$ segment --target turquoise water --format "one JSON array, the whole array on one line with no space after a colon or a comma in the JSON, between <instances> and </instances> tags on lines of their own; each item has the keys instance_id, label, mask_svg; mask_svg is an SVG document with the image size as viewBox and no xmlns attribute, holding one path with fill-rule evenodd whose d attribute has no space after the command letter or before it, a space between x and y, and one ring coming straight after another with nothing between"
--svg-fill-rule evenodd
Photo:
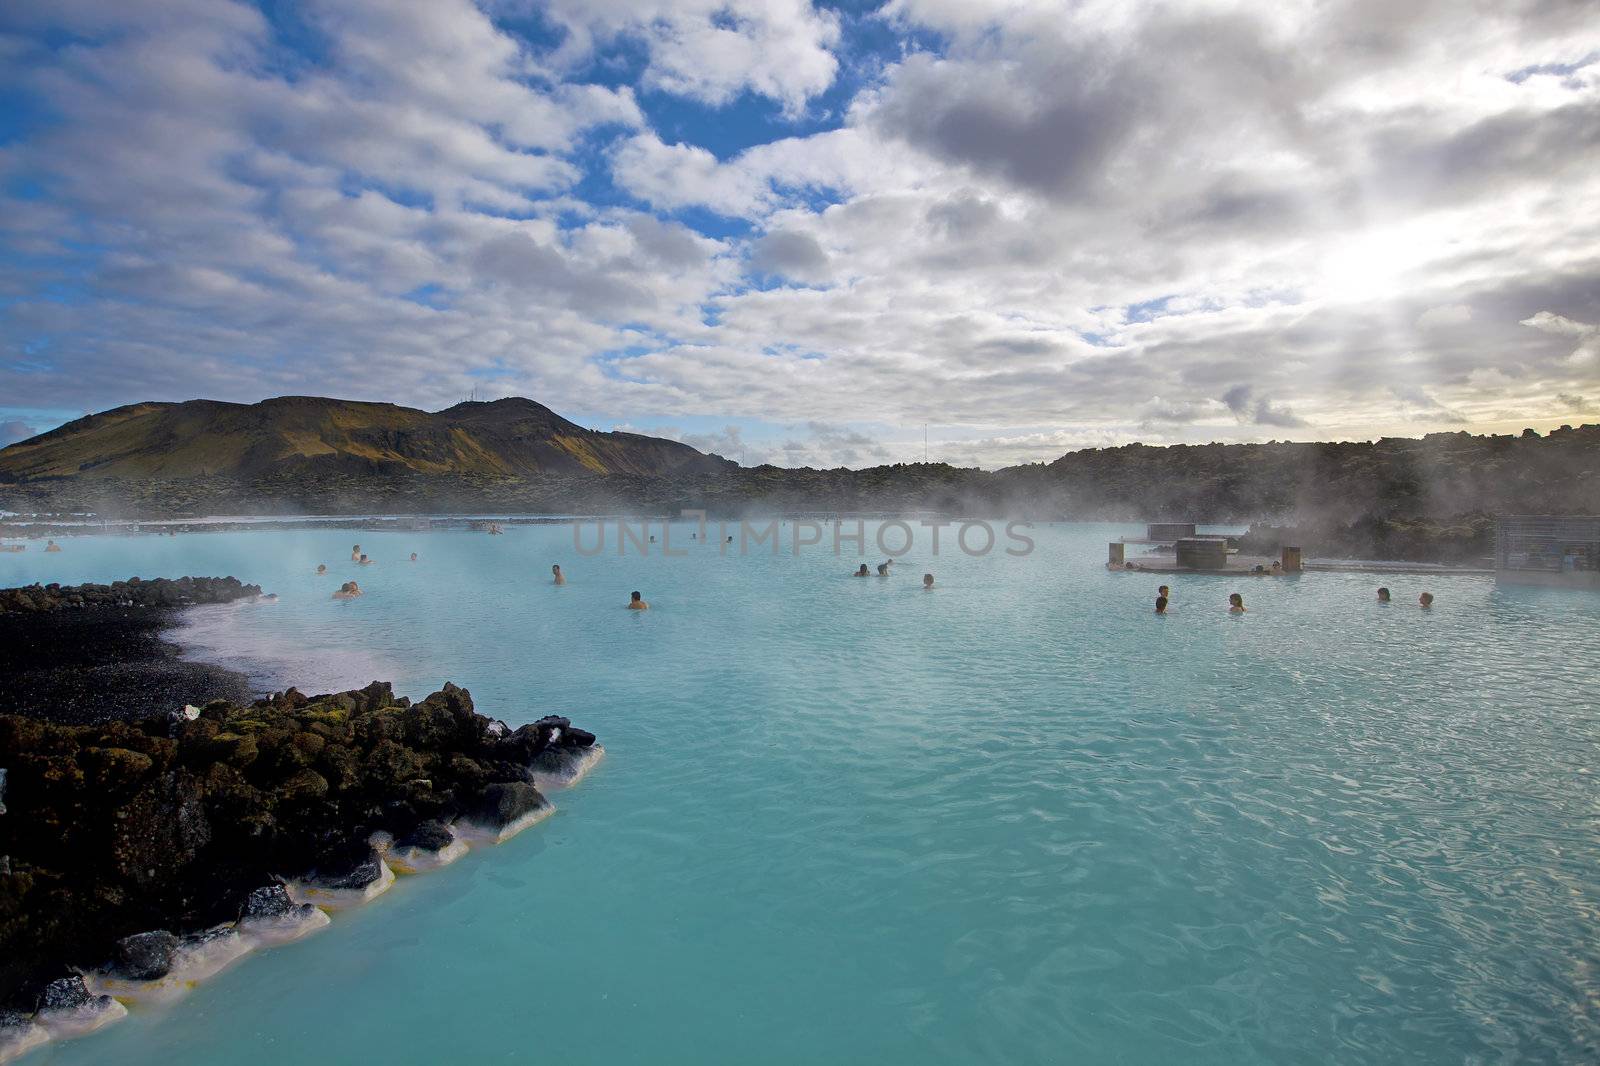
<instances>
[{"instance_id":1,"label":"turquoise water","mask_svg":"<svg viewBox=\"0 0 1600 1066\"><path fill-rule=\"evenodd\" d=\"M515 723L558 711L599 734L610 755L544 825L438 873L412 878L312 939L248 959L179 1003L37 1055L36 1062L199 1063L537 1061L576 1063L1139 1063L1592 1061L1600 1052L1599 596L1496 588L1487 577L1313 574L1285 579L1164 578L1102 569L1109 526L1036 528L1030 557L913 553L890 579L849 579L858 557L727 556L700 544L686 558L578 557L569 526L511 528L506 535L313 532L70 539L61 555L0 555L0 583L228 572L282 594L280 604L208 611L185 639L274 680L322 688L384 678L416 697L451 679L469 687L482 711ZM327 599L337 582L354 577L370 592L349 605ZM1161 580L1175 586L1171 617L1150 613ZM361 569L345 561L353 540L380 561ZM1251 612L1229 617L1225 594L1238 589ZM1372 602L1376 584L1395 589L1394 607ZM1413 606L1423 587L1439 596L1431 613ZM636 587L654 609L622 609ZM571 584L548 584L558 560Z\"/></svg>"}]
</instances>

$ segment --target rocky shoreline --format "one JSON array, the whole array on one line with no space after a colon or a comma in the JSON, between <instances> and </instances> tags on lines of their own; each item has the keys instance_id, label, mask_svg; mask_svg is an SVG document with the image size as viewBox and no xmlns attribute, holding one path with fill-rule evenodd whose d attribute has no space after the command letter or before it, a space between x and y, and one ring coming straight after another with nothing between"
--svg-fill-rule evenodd
<instances>
[{"instance_id":1,"label":"rocky shoreline","mask_svg":"<svg viewBox=\"0 0 1600 1066\"><path fill-rule=\"evenodd\" d=\"M261 596L262 588L229 578L134 579L107 584L41 585L0 589L0 714L17 713L61 723L85 723L113 718L135 720L179 706L217 699L244 701L253 695L244 676L220 667L182 660L177 646L160 637L181 609L194 605L224 603Z\"/></svg>"},{"instance_id":2,"label":"rocky shoreline","mask_svg":"<svg viewBox=\"0 0 1600 1066\"><path fill-rule=\"evenodd\" d=\"M293 689L258 700L171 701L161 714L128 719L108 693L101 721L74 724L46 715L0 714L0 944L0 1063L45 1040L84 1033L123 1016L126 1003L169 1000L249 951L297 938L328 923L327 912L366 901L385 890L399 874L447 865L474 844L499 843L554 811L544 792L575 783L603 754L593 735L554 715L517 728L477 713L467 690L449 684L416 704L376 681L362 690L308 697ZM33 622L69 611L82 590L33 588Z\"/></svg>"}]
</instances>

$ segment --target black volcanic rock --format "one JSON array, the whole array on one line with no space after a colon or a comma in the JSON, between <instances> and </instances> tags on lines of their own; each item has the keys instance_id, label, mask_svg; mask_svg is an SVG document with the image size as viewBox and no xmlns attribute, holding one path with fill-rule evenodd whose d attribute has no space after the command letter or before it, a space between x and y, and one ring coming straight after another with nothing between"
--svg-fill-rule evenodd
<instances>
[{"instance_id":1,"label":"black volcanic rock","mask_svg":"<svg viewBox=\"0 0 1600 1066\"><path fill-rule=\"evenodd\" d=\"M306 874L305 880L322 888L334 890L362 890L383 878L381 856L369 845L363 844L337 849L332 855L319 860L318 865Z\"/></svg>"},{"instance_id":2,"label":"black volcanic rock","mask_svg":"<svg viewBox=\"0 0 1600 1066\"><path fill-rule=\"evenodd\" d=\"M182 937L239 917L273 919L300 913L276 879L307 877L320 887L362 889L382 875L378 857L367 841L380 830L407 845L437 850L451 842L450 822L461 817L500 829L548 803L528 780L531 764L556 737L558 744L582 732L549 721L504 737L491 730L492 720L475 712L469 692L450 684L415 705L376 682L362 690L308 697L292 689L252 703L208 701L194 720L163 715L139 721L64 726L17 715L0 715L0 767L7 768L6 813L0 820L0 855L9 855L13 870L0 886L0 1003L29 1008L24 991L72 966L95 970L115 956L117 972L132 976L162 972Z\"/></svg>"},{"instance_id":3,"label":"black volcanic rock","mask_svg":"<svg viewBox=\"0 0 1600 1066\"><path fill-rule=\"evenodd\" d=\"M550 805L533 785L523 781L487 784L462 813L469 821L496 830L502 830L518 819Z\"/></svg>"},{"instance_id":4,"label":"black volcanic rock","mask_svg":"<svg viewBox=\"0 0 1600 1066\"><path fill-rule=\"evenodd\" d=\"M117 942L113 961L115 974L131 980L152 980L165 976L172 968L174 955L181 943L177 937L166 931L153 931L129 936Z\"/></svg>"},{"instance_id":5,"label":"black volcanic rock","mask_svg":"<svg viewBox=\"0 0 1600 1066\"><path fill-rule=\"evenodd\" d=\"M290 898L286 889L282 884L275 884L250 890L240 910L239 919L273 919L288 916L304 905L298 905Z\"/></svg>"},{"instance_id":6,"label":"black volcanic rock","mask_svg":"<svg viewBox=\"0 0 1600 1066\"><path fill-rule=\"evenodd\" d=\"M98 997L90 993L82 977L77 975L52 980L45 985L39 995L37 1002L37 1012L72 1010L95 1005L99 1001L110 997Z\"/></svg>"},{"instance_id":7,"label":"black volcanic rock","mask_svg":"<svg viewBox=\"0 0 1600 1066\"><path fill-rule=\"evenodd\" d=\"M416 848L428 851L439 851L448 846L456 839L447 824L437 820L429 820L421 823L414 829L397 840L395 846L403 848Z\"/></svg>"},{"instance_id":8,"label":"black volcanic rock","mask_svg":"<svg viewBox=\"0 0 1600 1066\"><path fill-rule=\"evenodd\" d=\"M45 612L64 608L77 610L99 608L168 608L229 602L263 593L259 586L245 584L233 577L215 578L141 579L137 577L111 583L64 586L55 583L0 589L0 614Z\"/></svg>"}]
</instances>

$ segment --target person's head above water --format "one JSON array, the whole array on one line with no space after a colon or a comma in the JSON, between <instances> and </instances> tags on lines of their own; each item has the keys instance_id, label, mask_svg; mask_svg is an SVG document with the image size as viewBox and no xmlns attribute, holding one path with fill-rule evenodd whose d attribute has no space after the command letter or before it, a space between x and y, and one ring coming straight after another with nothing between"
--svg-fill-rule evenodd
<instances>
[{"instance_id":1,"label":"person's head above water","mask_svg":"<svg viewBox=\"0 0 1600 1066\"><path fill-rule=\"evenodd\" d=\"M1390 590L1386 587L1379 587L1377 590L1377 600L1382 603L1387 603L1391 601L1391 595Z\"/></svg>"},{"instance_id":2,"label":"person's head above water","mask_svg":"<svg viewBox=\"0 0 1600 1066\"><path fill-rule=\"evenodd\" d=\"M1165 595L1159 595L1155 602L1155 613L1165 615L1168 603L1168 597Z\"/></svg>"},{"instance_id":3,"label":"person's head above water","mask_svg":"<svg viewBox=\"0 0 1600 1066\"><path fill-rule=\"evenodd\" d=\"M643 600L640 591L633 591L631 595L630 603L627 605L629 609L638 610L648 609L648 603Z\"/></svg>"},{"instance_id":4,"label":"person's head above water","mask_svg":"<svg viewBox=\"0 0 1600 1066\"><path fill-rule=\"evenodd\" d=\"M409 557L410 561L418 561L418 553L412 552Z\"/></svg>"},{"instance_id":5,"label":"person's head above water","mask_svg":"<svg viewBox=\"0 0 1600 1066\"><path fill-rule=\"evenodd\" d=\"M1429 608L1434 603L1434 596L1429 592L1422 592L1419 598L1419 603L1422 608Z\"/></svg>"},{"instance_id":6,"label":"person's head above water","mask_svg":"<svg viewBox=\"0 0 1600 1066\"><path fill-rule=\"evenodd\" d=\"M924 588L932 588L934 584L934 576L930 573L925 573L922 580Z\"/></svg>"},{"instance_id":7,"label":"person's head above water","mask_svg":"<svg viewBox=\"0 0 1600 1066\"><path fill-rule=\"evenodd\" d=\"M1158 587L1158 596L1164 598L1170 598L1170 587L1164 584Z\"/></svg>"},{"instance_id":8,"label":"person's head above water","mask_svg":"<svg viewBox=\"0 0 1600 1066\"><path fill-rule=\"evenodd\" d=\"M1235 612L1243 612L1245 609L1242 595L1238 593L1232 593L1229 597L1230 611Z\"/></svg>"},{"instance_id":9,"label":"person's head above water","mask_svg":"<svg viewBox=\"0 0 1600 1066\"><path fill-rule=\"evenodd\" d=\"M642 600L642 594L638 591L633 591L631 594L631 601L638 602Z\"/></svg>"}]
</instances>

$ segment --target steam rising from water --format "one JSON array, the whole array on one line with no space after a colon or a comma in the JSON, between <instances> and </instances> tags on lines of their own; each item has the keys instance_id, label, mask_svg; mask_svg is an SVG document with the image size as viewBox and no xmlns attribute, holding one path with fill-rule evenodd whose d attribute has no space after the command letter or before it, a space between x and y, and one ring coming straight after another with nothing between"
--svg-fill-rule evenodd
<instances>
[{"instance_id":1,"label":"steam rising from water","mask_svg":"<svg viewBox=\"0 0 1600 1066\"><path fill-rule=\"evenodd\" d=\"M271 605L244 601L238 603L199 606L184 612L181 622L164 636L182 648L184 658L211 663L243 673L255 689L264 692L292 685L309 694L342 691L362 687L375 679L388 679L396 674L396 666L379 654L353 647L296 645L285 635L268 632L248 619L245 612L274 609Z\"/></svg>"}]
</instances>

